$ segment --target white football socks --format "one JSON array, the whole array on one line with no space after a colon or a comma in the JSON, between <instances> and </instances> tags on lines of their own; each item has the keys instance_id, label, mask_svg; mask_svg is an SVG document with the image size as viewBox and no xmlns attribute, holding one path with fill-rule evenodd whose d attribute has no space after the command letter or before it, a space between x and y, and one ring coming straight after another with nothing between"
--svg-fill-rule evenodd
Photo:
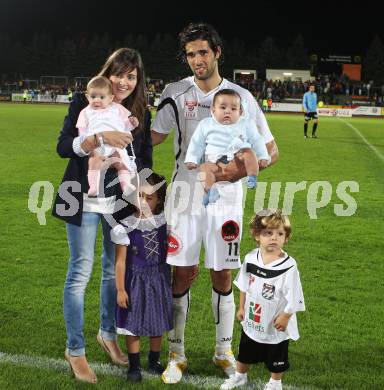
<instances>
[{"instance_id":1,"label":"white football socks","mask_svg":"<svg viewBox=\"0 0 384 390\"><path fill-rule=\"evenodd\" d=\"M227 351L231 350L231 345L233 333L234 320L235 316L235 307L234 298L233 294L232 289L225 294L216 292L218 291L212 289L212 308L214 316L216 327L216 355L222 355Z\"/></svg>"},{"instance_id":2,"label":"white football socks","mask_svg":"<svg viewBox=\"0 0 384 390\"><path fill-rule=\"evenodd\" d=\"M190 292L188 289L185 293L180 296L173 296L173 310L174 328L168 333L169 349L170 352L174 352L184 357L185 356L184 343L184 337L186 321L187 316L189 308L190 298Z\"/></svg>"}]
</instances>

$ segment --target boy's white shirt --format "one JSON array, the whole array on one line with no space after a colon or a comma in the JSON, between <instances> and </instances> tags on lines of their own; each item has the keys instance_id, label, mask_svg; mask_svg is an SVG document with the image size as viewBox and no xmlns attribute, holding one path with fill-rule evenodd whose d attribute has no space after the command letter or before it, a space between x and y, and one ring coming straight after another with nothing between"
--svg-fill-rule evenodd
<instances>
[{"instance_id":1,"label":"boy's white shirt","mask_svg":"<svg viewBox=\"0 0 384 390\"><path fill-rule=\"evenodd\" d=\"M297 311L305 311L305 306L303 293L296 261L285 253L283 257L265 265L262 260L260 249L256 249L245 256L244 262L234 282L234 283L242 292L246 293L246 298L244 308L244 319L242 322L244 332L252 339L258 342L268 344L276 344L288 339L297 340L299 337L296 314ZM288 325L285 331L278 331L274 326L274 320L284 312L292 315L289 320Z\"/></svg>"}]
</instances>

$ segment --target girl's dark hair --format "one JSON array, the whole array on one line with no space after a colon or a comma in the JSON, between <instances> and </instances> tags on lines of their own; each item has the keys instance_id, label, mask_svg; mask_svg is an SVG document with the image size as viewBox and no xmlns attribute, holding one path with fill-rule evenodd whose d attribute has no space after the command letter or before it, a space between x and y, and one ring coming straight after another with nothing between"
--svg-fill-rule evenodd
<instances>
[{"instance_id":1,"label":"girl's dark hair","mask_svg":"<svg viewBox=\"0 0 384 390\"><path fill-rule=\"evenodd\" d=\"M191 23L184 28L179 34L179 57L185 62L186 54L186 50L185 48L188 43L197 40L202 40L207 41L212 51L216 54L219 47L223 50L223 44L221 39L219 35L215 29L210 25L206 23L200 22L198 23ZM220 55L220 60L222 61L224 55Z\"/></svg>"},{"instance_id":2,"label":"girl's dark hair","mask_svg":"<svg viewBox=\"0 0 384 390\"><path fill-rule=\"evenodd\" d=\"M153 186L156 186L160 184L155 192L157 193L158 199L159 200L157 205L154 211L154 214L159 214L164 211L166 195L167 185L165 177L160 175L153 172L152 172L150 176L146 179L147 183Z\"/></svg>"},{"instance_id":3,"label":"girl's dark hair","mask_svg":"<svg viewBox=\"0 0 384 390\"><path fill-rule=\"evenodd\" d=\"M121 104L131 111L133 116L137 117L139 121L139 125L138 127L141 131L144 127L144 121L147 104L145 92L145 78L143 62L139 53L137 50L129 48L120 48L112 53L108 58L102 67L98 75L107 77L109 79L110 76L118 76L136 69L137 71L137 84L134 90Z\"/></svg>"}]
</instances>

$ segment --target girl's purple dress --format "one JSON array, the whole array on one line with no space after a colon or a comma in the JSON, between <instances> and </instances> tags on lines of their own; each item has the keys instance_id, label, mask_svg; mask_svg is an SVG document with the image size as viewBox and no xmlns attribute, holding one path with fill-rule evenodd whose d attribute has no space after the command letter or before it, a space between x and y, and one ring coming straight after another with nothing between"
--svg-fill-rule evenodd
<instances>
[{"instance_id":1,"label":"girl's purple dress","mask_svg":"<svg viewBox=\"0 0 384 390\"><path fill-rule=\"evenodd\" d=\"M142 336L159 336L173 328L172 294L171 285L171 267L166 263L167 249L167 230L165 217L162 213L150 219L141 219L131 216L122 221L124 229L120 225L113 229L111 235L113 241L118 244L128 245L126 261L125 286L129 299L128 309L118 307L116 312L117 332L120 334Z\"/></svg>"}]
</instances>

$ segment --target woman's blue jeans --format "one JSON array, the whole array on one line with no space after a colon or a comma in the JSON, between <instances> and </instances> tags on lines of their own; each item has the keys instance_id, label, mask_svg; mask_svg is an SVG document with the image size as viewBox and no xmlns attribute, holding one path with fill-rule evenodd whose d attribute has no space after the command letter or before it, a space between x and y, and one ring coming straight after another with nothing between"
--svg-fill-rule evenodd
<instances>
[{"instance_id":1,"label":"woman's blue jeans","mask_svg":"<svg viewBox=\"0 0 384 390\"><path fill-rule=\"evenodd\" d=\"M115 316L116 298L115 276L114 267L115 247L110 238L110 229L107 223L101 214L89 212L84 212L82 218L82 226L67 224L66 227L70 253L70 257L68 265L68 270L64 287L64 316L66 325L67 339L67 348L72 356L80 356L85 354L85 343L83 330L84 326L84 300L85 290L91 275L94 261L94 253L98 227L100 219L102 223L103 237L102 264L102 272L100 292L100 332L102 337L108 340L116 340L116 334Z\"/></svg>"}]
</instances>

